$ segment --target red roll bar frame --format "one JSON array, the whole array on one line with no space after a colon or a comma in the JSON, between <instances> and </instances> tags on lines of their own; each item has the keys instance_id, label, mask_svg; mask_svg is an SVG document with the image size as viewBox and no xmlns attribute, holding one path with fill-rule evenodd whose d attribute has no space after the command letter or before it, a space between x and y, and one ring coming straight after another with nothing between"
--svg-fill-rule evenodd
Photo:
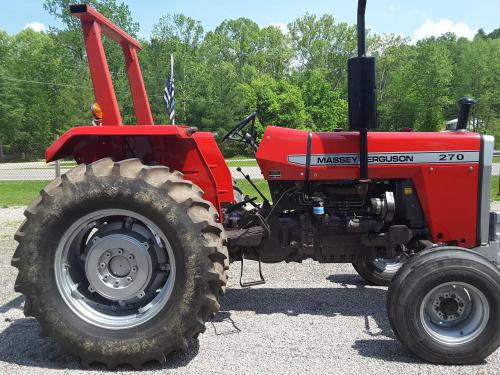
<instances>
[{"instance_id":1,"label":"red roll bar frame","mask_svg":"<svg viewBox=\"0 0 500 375\"><path fill-rule=\"evenodd\" d=\"M154 123L138 59L137 52L142 49L140 43L89 5L85 4L70 5L70 13L81 20L83 34L96 101L100 104L103 111L102 126L119 126L123 124L104 49L102 39L102 34L121 45L124 56L133 103L137 125L153 125Z\"/></svg>"}]
</instances>

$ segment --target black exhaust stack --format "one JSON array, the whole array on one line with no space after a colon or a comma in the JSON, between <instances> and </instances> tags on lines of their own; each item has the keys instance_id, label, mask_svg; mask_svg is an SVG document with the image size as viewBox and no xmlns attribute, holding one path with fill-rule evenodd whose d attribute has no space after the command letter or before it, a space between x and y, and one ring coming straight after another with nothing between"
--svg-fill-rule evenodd
<instances>
[{"instance_id":1,"label":"black exhaust stack","mask_svg":"<svg viewBox=\"0 0 500 375\"><path fill-rule=\"evenodd\" d=\"M463 97L457 101L460 107L459 116L458 115L456 130L466 130L469 122L469 116L472 106L477 103L476 102L473 98L469 97Z\"/></svg>"},{"instance_id":2,"label":"black exhaust stack","mask_svg":"<svg viewBox=\"0 0 500 375\"><path fill-rule=\"evenodd\" d=\"M368 173L368 160L367 137L368 129L373 129L377 127L376 73L375 57L371 56L366 56L366 43L365 18L366 0L358 0L357 25L357 38L358 56L348 59L348 91L349 113L349 126L350 130L359 130L360 136L360 179L365 180L369 178Z\"/></svg>"}]
</instances>

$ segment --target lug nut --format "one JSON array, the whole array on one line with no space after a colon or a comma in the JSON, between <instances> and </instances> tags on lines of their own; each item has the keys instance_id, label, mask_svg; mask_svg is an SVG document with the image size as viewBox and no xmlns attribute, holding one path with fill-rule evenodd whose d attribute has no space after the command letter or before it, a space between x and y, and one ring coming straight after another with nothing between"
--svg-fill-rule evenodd
<instances>
[{"instance_id":1,"label":"lug nut","mask_svg":"<svg viewBox=\"0 0 500 375\"><path fill-rule=\"evenodd\" d=\"M121 255L123 252L123 250L122 249L118 249L117 252L117 254Z\"/></svg>"},{"instance_id":2,"label":"lug nut","mask_svg":"<svg viewBox=\"0 0 500 375\"><path fill-rule=\"evenodd\" d=\"M143 298L145 295L144 291L142 292L140 292L137 297L139 298Z\"/></svg>"},{"instance_id":3,"label":"lug nut","mask_svg":"<svg viewBox=\"0 0 500 375\"><path fill-rule=\"evenodd\" d=\"M106 254L105 252L105 257L110 258L111 256L111 255L108 251Z\"/></svg>"},{"instance_id":4,"label":"lug nut","mask_svg":"<svg viewBox=\"0 0 500 375\"><path fill-rule=\"evenodd\" d=\"M108 280L109 276L110 275L106 275L102 278L105 280Z\"/></svg>"},{"instance_id":5,"label":"lug nut","mask_svg":"<svg viewBox=\"0 0 500 375\"><path fill-rule=\"evenodd\" d=\"M136 272L137 270L137 266L136 268L135 266L131 268L132 273L133 272Z\"/></svg>"},{"instance_id":6,"label":"lug nut","mask_svg":"<svg viewBox=\"0 0 500 375\"><path fill-rule=\"evenodd\" d=\"M128 258L128 260L132 260L134 258L133 255L129 255Z\"/></svg>"},{"instance_id":7,"label":"lug nut","mask_svg":"<svg viewBox=\"0 0 500 375\"><path fill-rule=\"evenodd\" d=\"M115 281L114 286L117 287L118 287L120 283L118 282L120 281Z\"/></svg>"},{"instance_id":8,"label":"lug nut","mask_svg":"<svg viewBox=\"0 0 500 375\"><path fill-rule=\"evenodd\" d=\"M129 282L133 281L131 280L133 279L129 276L125 279Z\"/></svg>"},{"instance_id":9,"label":"lug nut","mask_svg":"<svg viewBox=\"0 0 500 375\"><path fill-rule=\"evenodd\" d=\"M105 263L101 263L100 266L100 268L105 268L106 266L106 264Z\"/></svg>"}]
</instances>

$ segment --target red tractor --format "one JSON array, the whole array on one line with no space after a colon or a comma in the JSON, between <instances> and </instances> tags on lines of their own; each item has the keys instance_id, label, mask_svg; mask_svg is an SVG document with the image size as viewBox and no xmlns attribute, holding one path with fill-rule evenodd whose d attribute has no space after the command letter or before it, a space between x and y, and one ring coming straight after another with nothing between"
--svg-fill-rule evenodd
<instances>
[{"instance_id":1,"label":"red tractor","mask_svg":"<svg viewBox=\"0 0 500 375\"><path fill-rule=\"evenodd\" d=\"M11 264L19 269L15 290L25 295L25 314L39 319L41 334L54 337L62 348L79 356L84 364L98 361L110 367L128 363L138 367L150 360L164 361L169 352L187 348L187 340L205 331L205 322L219 310L219 299L225 291L228 262L247 259L263 262L299 262L309 258L326 263L353 263L362 277L377 285L389 285L387 305L388 315L394 334L408 349L426 361L445 364L479 363L500 346L500 215L491 211L489 198L494 138L465 130L472 99L462 99L457 131L430 133L367 131L376 127L375 58L366 56L364 18L366 0L358 1L358 55L348 61L349 131L313 132L268 126L259 145L254 127L255 114L250 115L231 130L224 139L244 142L255 149L257 162L269 186L272 200L243 197L234 185L230 171L211 133L198 131L195 127L154 125L137 57L140 44L88 5L71 5L71 13L81 20L96 100L102 108L102 115L94 108L101 126L81 126L69 130L46 151L47 162L72 156L79 165L47 186L25 212L26 219L14 237L19 243ZM123 126L101 39L102 34L122 45L137 121L137 126Z\"/></svg>"}]
</instances>

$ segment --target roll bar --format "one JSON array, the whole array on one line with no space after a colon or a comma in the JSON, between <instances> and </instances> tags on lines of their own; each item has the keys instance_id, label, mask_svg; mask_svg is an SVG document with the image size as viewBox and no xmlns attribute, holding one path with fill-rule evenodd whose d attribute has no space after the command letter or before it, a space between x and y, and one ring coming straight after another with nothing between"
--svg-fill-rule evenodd
<instances>
[{"instance_id":1,"label":"roll bar","mask_svg":"<svg viewBox=\"0 0 500 375\"><path fill-rule=\"evenodd\" d=\"M142 48L139 42L93 8L87 4L74 4L69 6L71 14L80 19L83 30L83 34L96 101L100 104L103 111L102 126L119 126L123 124L105 53L102 41L102 34L120 45L124 55L137 124L142 125L150 125L154 124L137 54Z\"/></svg>"}]
</instances>

